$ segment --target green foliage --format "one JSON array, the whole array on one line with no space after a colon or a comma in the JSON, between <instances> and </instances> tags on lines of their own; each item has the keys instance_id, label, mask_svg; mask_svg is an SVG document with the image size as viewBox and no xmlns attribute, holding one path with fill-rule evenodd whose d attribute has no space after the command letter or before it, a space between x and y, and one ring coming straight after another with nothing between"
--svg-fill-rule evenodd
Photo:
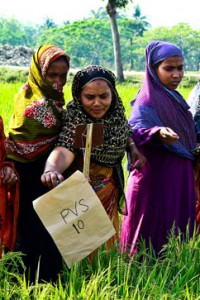
<instances>
[{"instance_id":1,"label":"green foliage","mask_svg":"<svg viewBox=\"0 0 200 300\"><path fill-rule=\"evenodd\" d=\"M0 45L8 44L13 46L22 45L34 48L42 44L54 44L62 48L70 55L72 67L77 68L84 67L90 64L100 64L112 69L114 69L114 63L113 44L109 18L105 11L102 7L97 12L91 11L91 17L80 21L71 22L67 21L60 25L56 25L52 19L47 18L42 25L29 26L22 24L17 20L13 18L10 19L0 18ZM147 44L153 40L161 40L171 42L180 46L183 51L185 58L185 68L188 72L190 70L199 71L200 53L199 55L200 34L200 30L193 30L187 23L181 23L170 28L166 27L160 27L153 29L142 14L140 9L137 5L134 9L132 17L128 17L125 8L123 14L119 8L116 15L120 39L123 69L128 70L143 71L145 68L145 60L144 51ZM119 1L124 8L127 1Z\"/></svg>"},{"instance_id":2,"label":"green foliage","mask_svg":"<svg viewBox=\"0 0 200 300\"><path fill-rule=\"evenodd\" d=\"M72 24L65 24L62 28L58 28L52 29L46 31L41 35L39 40L39 44L49 43L51 44L55 44L63 48L70 56L71 60L71 64L73 67L84 66L90 64L102 64L106 63L112 65L113 59L112 41L110 28L110 24L108 20L104 20L88 19L90 20L77 21Z\"/></svg>"},{"instance_id":3,"label":"green foliage","mask_svg":"<svg viewBox=\"0 0 200 300\"><path fill-rule=\"evenodd\" d=\"M13 18L9 19L5 18L0 18L0 45L8 44L11 45L15 46L20 45L32 47L35 43L33 42L36 37L36 29L33 27L24 25L18 21L19 20Z\"/></svg>"},{"instance_id":4,"label":"green foliage","mask_svg":"<svg viewBox=\"0 0 200 300\"><path fill-rule=\"evenodd\" d=\"M195 233L191 240L187 236L185 241L182 240L181 234L175 238L172 233L169 236L168 244L164 246L160 258L156 258L151 248L148 252L143 242L139 241L140 250L132 260L125 254L119 252L118 245L107 253L103 245L96 256L95 261L93 266L85 259L78 263L74 264L69 272L65 270L57 283L46 283L41 284L35 281L35 284L31 285L25 281L23 274L18 274L18 265L20 265L20 253L7 253L0 263L0 299L13 300L26 300L30 299L35 300L41 299L50 300L111 300L123 300L127 299L136 300L140 299L171 300L183 299L186 300L200 300L199 292L200 288L200 278L199 274L200 256L200 236Z\"/></svg>"},{"instance_id":5,"label":"green foliage","mask_svg":"<svg viewBox=\"0 0 200 300\"><path fill-rule=\"evenodd\" d=\"M127 299L136 300L143 299L168 300L175 300L179 299L188 300L200 300L199 292L200 288L200 278L199 274L200 258L200 236L195 233L192 239L186 238L184 242L180 234L176 239L171 231L169 235L169 241L167 245L163 247L160 258L155 258L153 250L147 251L143 242L144 241L140 241L140 250L131 261L128 256L119 252L118 245L107 253L102 245L92 267L86 258L79 263L74 264L69 273L66 269L57 283L38 283L37 280L31 286L25 279L23 272L24 267L22 261L21 253L6 253L0 261L0 299L13 300L80 300L123 300ZM10 117L13 111L13 103L14 95L23 83L0 83L0 114L3 118L6 131L7 131ZM125 106L127 117L130 113L130 101L135 97L140 85L139 83L142 78L142 74L139 74L139 78L137 83L130 81L116 86ZM71 80L74 74L70 74L69 81L66 85L64 91L66 102L71 101ZM180 87L180 91L187 98L190 89ZM126 162L124 159L124 170L126 167ZM136 80L136 74L134 74L134 80Z\"/></svg>"},{"instance_id":6,"label":"green foliage","mask_svg":"<svg viewBox=\"0 0 200 300\"><path fill-rule=\"evenodd\" d=\"M5 67L0 67L0 82L14 83L17 82L25 82L27 80L28 72L28 68L19 68L9 67L11 68Z\"/></svg>"},{"instance_id":7,"label":"green foliage","mask_svg":"<svg viewBox=\"0 0 200 300\"><path fill-rule=\"evenodd\" d=\"M164 26L149 30L144 32L143 36L138 38L134 39L133 47L133 51L135 55L139 61L144 57L144 49L148 43L154 40L160 40L170 42L175 44L179 46L182 50L184 55L185 61L185 70L187 71L191 70L195 71L199 71L199 66L200 58L199 51L196 50L199 48L200 40L200 30L193 30L188 24L184 23L180 23L170 28ZM143 69L144 67L145 61L139 67Z\"/></svg>"}]
</instances>

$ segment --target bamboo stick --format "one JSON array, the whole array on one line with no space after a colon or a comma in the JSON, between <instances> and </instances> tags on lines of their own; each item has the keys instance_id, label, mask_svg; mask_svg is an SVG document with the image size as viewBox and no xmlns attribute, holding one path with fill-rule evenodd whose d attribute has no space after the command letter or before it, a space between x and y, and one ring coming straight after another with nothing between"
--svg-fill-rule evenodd
<instances>
[{"instance_id":1,"label":"bamboo stick","mask_svg":"<svg viewBox=\"0 0 200 300\"><path fill-rule=\"evenodd\" d=\"M87 124L86 135L86 140L85 147L84 158L83 173L88 180L89 180L89 174L90 164L90 160L92 144L92 139L93 127L93 123L89 123L91 124Z\"/></svg>"}]
</instances>

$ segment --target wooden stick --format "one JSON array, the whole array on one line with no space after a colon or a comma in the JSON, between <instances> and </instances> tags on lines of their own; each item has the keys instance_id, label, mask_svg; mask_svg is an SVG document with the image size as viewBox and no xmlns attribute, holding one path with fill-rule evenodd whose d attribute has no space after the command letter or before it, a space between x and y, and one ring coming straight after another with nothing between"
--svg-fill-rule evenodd
<instances>
[{"instance_id":1,"label":"wooden stick","mask_svg":"<svg viewBox=\"0 0 200 300\"><path fill-rule=\"evenodd\" d=\"M85 147L84 160L83 173L88 180L89 180L89 174L90 164L90 160L92 144L92 139L93 127L93 123L89 123L91 124L87 124L86 139Z\"/></svg>"}]
</instances>

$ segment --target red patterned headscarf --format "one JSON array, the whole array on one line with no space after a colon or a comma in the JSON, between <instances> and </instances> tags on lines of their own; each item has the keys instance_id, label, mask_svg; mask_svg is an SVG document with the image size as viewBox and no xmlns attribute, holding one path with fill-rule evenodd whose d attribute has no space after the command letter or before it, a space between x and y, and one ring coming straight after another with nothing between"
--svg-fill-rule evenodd
<instances>
[{"instance_id":1,"label":"red patterned headscarf","mask_svg":"<svg viewBox=\"0 0 200 300\"><path fill-rule=\"evenodd\" d=\"M33 55L32 59L27 83L22 88L15 97L14 112L10 122L9 136L6 143L7 149L7 157L23 162L33 161L44 154L51 149L57 138L62 126L62 116L64 101L64 97L62 87L54 84L45 79L47 70L50 64L61 56L66 62L69 69L70 57L61 49L53 45L46 45L38 48Z\"/></svg>"}]
</instances>

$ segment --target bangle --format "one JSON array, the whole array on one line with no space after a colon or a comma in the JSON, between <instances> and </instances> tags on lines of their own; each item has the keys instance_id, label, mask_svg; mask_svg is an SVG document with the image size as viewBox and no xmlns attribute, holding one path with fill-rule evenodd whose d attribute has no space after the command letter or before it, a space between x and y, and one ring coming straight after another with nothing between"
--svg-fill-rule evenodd
<instances>
[{"instance_id":1,"label":"bangle","mask_svg":"<svg viewBox=\"0 0 200 300\"><path fill-rule=\"evenodd\" d=\"M132 142L128 144L128 146L135 145L135 142Z\"/></svg>"},{"instance_id":2,"label":"bangle","mask_svg":"<svg viewBox=\"0 0 200 300\"><path fill-rule=\"evenodd\" d=\"M50 170L48 171L46 171L42 174L45 174L53 171Z\"/></svg>"}]
</instances>

